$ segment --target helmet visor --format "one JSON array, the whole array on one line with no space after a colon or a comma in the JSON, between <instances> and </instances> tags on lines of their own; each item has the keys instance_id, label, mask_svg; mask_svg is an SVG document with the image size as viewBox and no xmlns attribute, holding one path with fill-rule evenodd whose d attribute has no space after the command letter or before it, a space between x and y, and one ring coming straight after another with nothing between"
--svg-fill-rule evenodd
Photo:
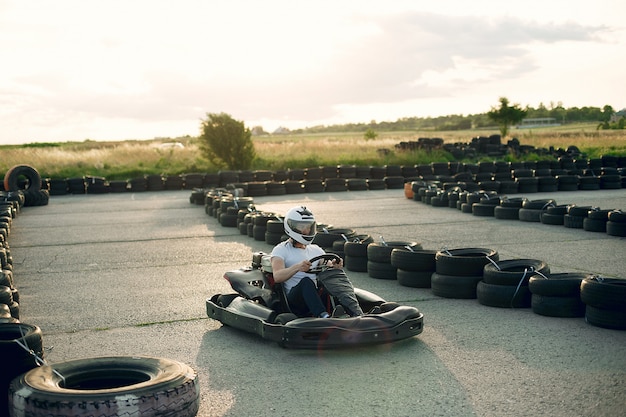
<instances>
[{"instance_id":1,"label":"helmet visor","mask_svg":"<svg viewBox=\"0 0 626 417\"><path fill-rule=\"evenodd\" d=\"M304 236L314 236L316 233L316 222L309 220L293 220L289 219L287 222L288 226L295 232L300 234Z\"/></svg>"}]
</instances>

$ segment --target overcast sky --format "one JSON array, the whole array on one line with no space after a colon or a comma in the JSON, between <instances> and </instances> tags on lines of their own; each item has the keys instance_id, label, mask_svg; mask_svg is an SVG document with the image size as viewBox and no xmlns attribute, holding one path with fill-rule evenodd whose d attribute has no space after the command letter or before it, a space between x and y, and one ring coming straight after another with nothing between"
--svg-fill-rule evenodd
<instances>
[{"instance_id":1,"label":"overcast sky","mask_svg":"<svg viewBox=\"0 0 626 417\"><path fill-rule=\"evenodd\" d=\"M105 0L0 0L0 144L52 141L147 139L199 134L200 121L208 113L227 113L251 127L260 125L270 132L281 126L296 128L353 122L394 121L400 118L482 113L497 105L501 95L522 106L561 101L565 107L610 105L617 109L626 108L626 3L622 0L461 1L376 0L330 1L262 0Z\"/></svg>"}]
</instances>

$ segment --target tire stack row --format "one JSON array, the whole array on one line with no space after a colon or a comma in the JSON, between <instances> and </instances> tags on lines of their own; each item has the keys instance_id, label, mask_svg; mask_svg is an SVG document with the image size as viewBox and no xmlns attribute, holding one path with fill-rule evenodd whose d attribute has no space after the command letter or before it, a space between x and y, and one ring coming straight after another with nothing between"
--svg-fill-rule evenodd
<instances>
[{"instance_id":1,"label":"tire stack row","mask_svg":"<svg viewBox=\"0 0 626 417\"><path fill-rule=\"evenodd\" d=\"M591 206L578 206L574 204L564 204L558 205L555 199L537 199L533 200L523 197L510 198L493 190L477 189L464 182L450 183L443 183L419 181L413 181L410 186L411 192L407 193L405 186L405 196L435 207L443 207L456 208L464 213L468 213L477 216L492 217L502 220L517 220L527 222L535 222L550 225L562 225L568 228L576 228L594 232L601 232L613 236L626 237L626 214L620 209L603 209Z\"/></svg>"},{"instance_id":2,"label":"tire stack row","mask_svg":"<svg viewBox=\"0 0 626 417\"><path fill-rule=\"evenodd\" d=\"M445 298L476 299L482 305L503 308L532 308L535 314L558 317L587 317L588 323L602 327L626 328L623 318L626 308L622 308L622 301L626 303L624 296L608 303L599 302L593 297L584 297L581 282L590 275L574 273L551 274L549 267L544 261L529 259L515 259L500 261L497 250L482 248L467 248L435 250L424 249L420 243L409 241L374 242L370 235L359 235L352 229L318 225L318 232L314 241L327 251L342 256L347 271L366 272L371 278L398 281L399 285L416 288L430 288L434 295ZM254 209L252 198L240 198L248 204L245 209L239 208L236 214L240 233L274 245L287 238L284 232L282 216L276 213L261 212ZM494 217L501 206L512 219L513 209L517 215L524 208L530 213L522 215L533 219L549 213L550 208L561 209L554 200L536 200L500 198L495 192L466 193L478 197L478 201L484 205L494 207ZM228 190L214 190L204 196L207 214L215 216L218 211L223 210L223 203L230 209L235 198ZM467 195L458 200L452 199L454 207L462 201L468 202ZM626 285L626 280L616 280L613 286ZM190 198L190 203L195 203L200 197L196 196ZM492 204L494 200L500 201L499 205ZM231 226L222 221L222 226Z\"/></svg>"},{"instance_id":3,"label":"tire stack row","mask_svg":"<svg viewBox=\"0 0 626 417\"><path fill-rule=\"evenodd\" d=\"M44 355L41 329L33 325L20 323L19 301L19 293L15 285L13 277L13 262L8 241L14 220L19 214L22 208L26 203L25 192L24 191L0 192L0 356L3 362L0 374L0 415L9 415L8 394L9 385L14 378L40 365L37 358L43 359Z\"/></svg>"}]
</instances>

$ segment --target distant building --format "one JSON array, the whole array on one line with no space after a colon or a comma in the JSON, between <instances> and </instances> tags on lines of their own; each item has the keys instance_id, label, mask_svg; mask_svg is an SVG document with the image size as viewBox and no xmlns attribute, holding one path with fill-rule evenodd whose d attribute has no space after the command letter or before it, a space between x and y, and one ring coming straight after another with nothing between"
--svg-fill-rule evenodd
<instances>
[{"instance_id":1,"label":"distant building","mask_svg":"<svg viewBox=\"0 0 626 417\"><path fill-rule=\"evenodd\" d=\"M561 124L557 122L555 118L548 117L546 118L525 118L520 124L516 126L517 129L534 128L545 127L560 126Z\"/></svg>"},{"instance_id":2,"label":"distant building","mask_svg":"<svg viewBox=\"0 0 626 417\"><path fill-rule=\"evenodd\" d=\"M610 119L610 123L618 123L620 119L625 118L626 118L626 109L623 109L619 111L614 113L611 117Z\"/></svg>"},{"instance_id":3,"label":"distant building","mask_svg":"<svg viewBox=\"0 0 626 417\"><path fill-rule=\"evenodd\" d=\"M288 128L284 127L280 126L282 127L278 127L272 134L289 134L290 132L290 130Z\"/></svg>"}]
</instances>

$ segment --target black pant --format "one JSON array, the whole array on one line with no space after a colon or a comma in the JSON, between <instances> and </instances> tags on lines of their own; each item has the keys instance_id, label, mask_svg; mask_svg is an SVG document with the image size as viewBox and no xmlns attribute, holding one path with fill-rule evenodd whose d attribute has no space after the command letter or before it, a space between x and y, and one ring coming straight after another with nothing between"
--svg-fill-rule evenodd
<instances>
[{"instance_id":1,"label":"black pant","mask_svg":"<svg viewBox=\"0 0 626 417\"><path fill-rule=\"evenodd\" d=\"M315 317L319 317L326 310L319 296L317 287L314 281L307 277L303 277L297 285L290 290L287 296L289 304L293 312L298 315L303 316L310 314Z\"/></svg>"}]
</instances>

